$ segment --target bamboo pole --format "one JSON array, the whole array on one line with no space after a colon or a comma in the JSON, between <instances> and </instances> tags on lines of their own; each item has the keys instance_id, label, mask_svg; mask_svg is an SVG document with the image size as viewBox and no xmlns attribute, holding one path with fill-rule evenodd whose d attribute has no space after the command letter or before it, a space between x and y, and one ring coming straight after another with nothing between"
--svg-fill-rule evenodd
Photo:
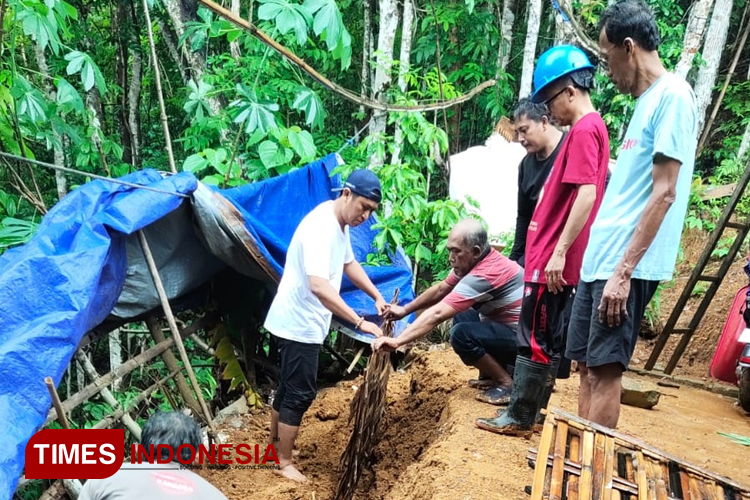
<instances>
[{"instance_id":1,"label":"bamboo pole","mask_svg":"<svg viewBox=\"0 0 750 500\"><path fill-rule=\"evenodd\" d=\"M116 378L121 377L141 366L158 355L163 351L171 347L174 342L174 338L170 338L161 343L156 345L124 363L115 371L101 377L79 391L65 401L62 406L65 411L71 411L82 403L86 401L94 395L100 392L102 388L108 385ZM47 425L55 419L55 411L51 409L44 424Z\"/></svg>"},{"instance_id":2,"label":"bamboo pole","mask_svg":"<svg viewBox=\"0 0 750 500\"><path fill-rule=\"evenodd\" d=\"M543 460L548 455L552 441L556 423L554 415L548 414L546 417L540 442L538 449L538 457L533 480L532 489L531 500L542 500L545 494L544 489L547 465L546 463L540 464L539 459Z\"/></svg>"},{"instance_id":3,"label":"bamboo pole","mask_svg":"<svg viewBox=\"0 0 750 500\"><path fill-rule=\"evenodd\" d=\"M604 473L602 484L600 488L600 500L610 500L612 497L613 486L612 484L614 475L615 461L615 440L610 436L605 436L605 450Z\"/></svg>"},{"instance_id":4,"label":"bamboo pole","mask_svg":"<svg viewBox=\"0 0 750 500\"><path fill-rule=\"evenodd\" d=\"M586 431L583 431L582 444L582 454L581 475L579 481L579 498L583 500L591 498L592 488L592 472L594 444L594 432L590 430Z\"/></svg>"},{"instance_id":5,"label":"bamboo pole","mask_svg":"<svg viewBox=\"0 0 750 500\"><path fill-rule=\"evenodd\" d=\"M58 419L61 425L65 429L71 429L66 415L53 381L51 377L45 377L45 383L52 399L52 403Z\"/></svg>"},{"instance_id":6,"label":"bamboo pole","mask_svg":"<svg viewBox=\"0 0 750 500\"><path fill-rule=\"evenodd\" d=\"M205 420L211 432L214 433L216 429L211 413L204 399L198 383L193 369L177 326L170 304L155 262L143 230L138 230L138 237L156 289L174 340L184 366L202 409Z\"/></svg>"},{"instance_id":7,"label":"bamboo pole","mask_svg":"<svg viewBox=\"0 0 750 500\"><path fill-rule=\"evenodd\" d=\"M563 491L564 465L566 457L566 453L568 434L568 424L562 421L557 424L553 455L553 465L552 465L549 494L549 500L561 500L563 497Z\"/></svg>"},{"instance_id":8,"label":"bamboo pole","mask_svg":"<svg viewBox=\"0 0 750 500\"><path fill-rule=\"evenodd\" d=\"M679 463L682 468L689 472L698 474L705 477L742 491L748 490L732 479L717 474L706 469L687 462L680 458L663 451L657 449L641 440L631 436L626 435L614 430L583 419L575 415L558 409L553 410L558 419L565 419L571 427L577 428L583 430L591 430L611 436L615 439L615 444L621 444L630 448L637 447L642 454L661 460L669 460Z\"/></svg>"},{"instance_id":9,"label":"bamboo pole","mask_svg":"<svg viewBox=\"0 0 750 500\"><path fill-rule=\"evenodd\" d=\"M153 65L157 94L160 110L160 116L165 138L165 148L167 152L171 172L177 173L172 148L172 144L162 90L160 73L156 51L153 36L153 32L148 4L147 0L142 1L146 22L146 26Z\"/></svg>"},{"instance_id":10,"label":"bamboo pole","mask_svg":"<svg viewBox=\"0 0 750 500\"><path fill-rule=\"evenodd\" d=\"M179 364L174 354L171 350L166 350L161 353L161 357L165 365L170 372L177 371L175 378L175 383L179 392L183 399L185 405L189 407L195 414L201 414L202 409L185 378L179 370ZM145 321L148 328L152 336L157 343L163 342L166 338L158 323L157 319L152 315L148 315Z\"/></svg>"},{"instance_id":11,"label":"bamboo pole","mask_svg":"<svg viewBox=\"0 0 750 500\"><path fill-rule=\"evenodd\" d=\"M92 427L92 429L105 429L110 427L120 419L121 417L137 407L141 403L147 399L154 391L161 387L178 373L176 370L167 375L140 393L123 408L122 407L118 409L110 415L106 417Z\"/></svg>"},{"instance_id":12,"label":"bamboo pole","mask_svg":"<svg viewBox=\"0 0 750 500\"><path fill-rule=\"evenodd\" d=\"M564 469L569 475L568 484L572 486L574 478L576 481L574 491L569 485L568 498L572 500L576 499L578 490L577 481L582 473L582 467L581 463L566 459L563 464ZM611 489L623 491L623 493L637 495L637 484L619 476L613 476ZM527 459L535 461L540 459L535 450L527 455ZM547 467L552 467L554 463L554 455L548 455L546 463Z\"/></svg>"},{"instance_id":13,"label":"bamboo pole","mask_svg":"<svg viewBox=\"0 0 750 500\"><path fill-rule=\"evenodd\" d=\"M100 376L89 358L80 349L76 354L76 358L81 364L86 372L92 380L98 380ZM123 424L138 441L140 441L141 435L141 428L127 412L123 412L121 419ZM101 389L100 394L106 403L113 407L114 411L120 409L121 405L115 398L107 387L103 386Z\"/></svg>"}]
</instances>

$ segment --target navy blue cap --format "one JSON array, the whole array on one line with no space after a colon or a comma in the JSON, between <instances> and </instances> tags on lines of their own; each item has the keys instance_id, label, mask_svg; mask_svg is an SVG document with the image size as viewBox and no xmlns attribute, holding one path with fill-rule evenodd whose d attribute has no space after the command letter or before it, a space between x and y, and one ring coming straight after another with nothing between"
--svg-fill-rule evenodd
<instances>
[{"instance_id":1,"label":"navy blue cap","mask_svg":"<svg viewBox=\"0 0 750 500\"><path fill-rule=\"evenodd\" d=\"M354 193L379 203L381 202L382 196L381 184L377 176L371 171L364 169L360 169L352 172L347 179L342 188L337 188L333 191L339 191L345 188L349 189Z\"/></svg>"}]
</instances>

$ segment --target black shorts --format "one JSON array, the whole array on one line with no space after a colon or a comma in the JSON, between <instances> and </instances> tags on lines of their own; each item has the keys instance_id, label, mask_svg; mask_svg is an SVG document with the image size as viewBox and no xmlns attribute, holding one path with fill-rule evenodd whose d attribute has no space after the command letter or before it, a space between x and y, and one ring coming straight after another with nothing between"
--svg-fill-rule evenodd
<instances>
[{"instance_id":1,"label":"black shorts","mask_svg":"<svg viewBox=\"0 0 750 500\"><path fill-rule=\"evenodd\" d=\"M518 353L538 363L549 364L553 355L561 354L565 344L565 311L575 292L575 288L571 286L564 286L562 292L555 294L549 291L545 283L525 283L517 337Z\"/></svg>"},{"instance_id":2,"label":"black shorts","mask_svg":"<svg viewBox=\"0 0 750 500\"><path fill-rule=\"evenodd\" d=\"M320 348L320 344L311 344L275 337L279 350L281 365L280 382L273 401L273 409L279 413L279 421L290 426L299 426L303 416L314 400L317 393L317 383L318 357Z\"/></svg>"},{"instance_id":3,"label":"black shorts","mask_svg":"<svg viewBox=\"0 0 750 500\"><path fill-rule=\"evenodd\" d=\"M578 286L573 306L568 332L566 357L586 364L591 367L596 367L614 363L619 363L625 371L633 354L645 310L659 285L658 281L631 279L631 287L626 306L628 315L619 326L611 327L600 321L598 310L606 280L598 280L591 282L581 281Z\"/></svg>"}]
</instances>

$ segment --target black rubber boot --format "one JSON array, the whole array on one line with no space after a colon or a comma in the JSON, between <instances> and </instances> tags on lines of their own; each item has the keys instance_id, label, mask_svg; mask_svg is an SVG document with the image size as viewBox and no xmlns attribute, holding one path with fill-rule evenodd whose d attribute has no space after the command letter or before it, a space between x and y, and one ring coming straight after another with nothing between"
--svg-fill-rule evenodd
<instances>
[{"instance_id":1,"label":"black rubber boot","mask_svg":"<svg viewBox=\"0 0 750 500\"><path fill-rule=\"evenodd\" d=\"M475 422L478 427L495 433L528 437L532 434L535 419L551 367L551 365L538 363L521 356L517 356L515 365L513 387L513 391L508 408L503 414L495 418L486 419L482 417Z\"/></svg>"},{"instance_id":2,"label":"black rubber boot","mask_svg":"<svg viewBox=\"0 0 750 500\"><path fill-rule=\"evenodd\" d=\"M557 354L552 357L551 362L550 369L544 388L537 413L535 421L536 424L544 424L545 416L541 414L541 410L547 408L555 383L558 371L561 361L561 355Z\"/></svg>"}]
</instances>

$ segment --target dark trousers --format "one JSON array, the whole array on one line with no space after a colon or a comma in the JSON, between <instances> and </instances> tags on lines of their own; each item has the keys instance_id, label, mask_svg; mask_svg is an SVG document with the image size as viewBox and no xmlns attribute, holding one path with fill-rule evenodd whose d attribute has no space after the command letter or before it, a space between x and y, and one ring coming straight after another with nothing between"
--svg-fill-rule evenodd
<instances>
[{"instance_id":1,"label":"dark trousers","mask_svg":"<svg viewBox=\"0 0 750 500\"><path fill-rule=\"evenodd\" d=\"M318 366L318 356L320 345L303 343L276 337L281 363L280 383L273 401L273 409L279 413L279 422L292 426L299 426L303 416L314 400L317 393L317 386L316 382Z\"/></svg>"},{"instance_id":2,"label":"dark trousers","mask_svg":"<svg viewBox=\"0 0 750 500\"><path fill-rule=\"evenodd\" d=\"M526 357L537 363L550 364L553 356L562 353L565 347L566 327L566 309L569 310L570 303L573 299L574 287L568 286L564 287L562 292L554 294L549 291L545 283L525 283L517 341L519 355Z\"/></svg>"},{"instance_id":3,"label":"dark trousers","mask_svg":"<svg viewBox=\"0 0 750 500\"><path fill-rule=\"evenodd\" d=\"M516 335L513 329L505 325L489 321L481 321L478 313L474 309L458 314L454 317L450 340L454 351L466 365L474 366L480 358L486 354L490 355L504 368L514 363L516 355Z\"/></svg>"}]
</instances>

